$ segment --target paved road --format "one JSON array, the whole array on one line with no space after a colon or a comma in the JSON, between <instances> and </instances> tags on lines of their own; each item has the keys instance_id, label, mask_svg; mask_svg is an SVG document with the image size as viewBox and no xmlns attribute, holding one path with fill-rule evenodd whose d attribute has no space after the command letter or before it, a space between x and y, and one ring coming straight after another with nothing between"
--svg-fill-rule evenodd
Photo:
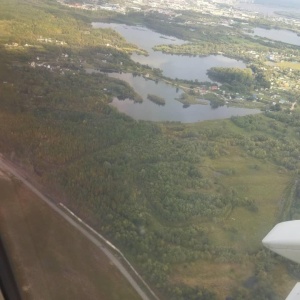
<instances>
[{"instance_id":1,"label":"paved road","mask_svg":"<svg viewBox=\"0 0 300 300\"><path fill-rule=\"evenodd\" d=\"M101 242L92 234L80 224L67 214L63 211L56 205L33 186L30 182L23 177L9 162L5 161L0 157L0 169L9 172L21 181L33 192L38 196L45 202L62 217L68 222L75 227L87 238L99 248L114 264L123 275L128 281L140 296L144 300L151 300L146 294L140 287L136 281L122 264L113 254L109 249L104 246L104 243Z\"/></svg>"}]
</instances>

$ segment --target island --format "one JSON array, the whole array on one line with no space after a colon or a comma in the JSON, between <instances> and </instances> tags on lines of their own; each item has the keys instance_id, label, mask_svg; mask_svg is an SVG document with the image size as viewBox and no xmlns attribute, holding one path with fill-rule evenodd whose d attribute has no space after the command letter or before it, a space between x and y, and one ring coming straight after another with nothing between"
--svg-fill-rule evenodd
<instances>
[{"instance_id":1,"label":"island","mask_svg":"<svg viewBox=\"0 0 300 300\"><path fill-rule=\"evenodd\" d=\"M160 97L156 95L150 94L147 95L147 99L148 99L154 103L156 103L158 105L165 105L165 102L164 98Z\"/></svg>"}]
</instances>

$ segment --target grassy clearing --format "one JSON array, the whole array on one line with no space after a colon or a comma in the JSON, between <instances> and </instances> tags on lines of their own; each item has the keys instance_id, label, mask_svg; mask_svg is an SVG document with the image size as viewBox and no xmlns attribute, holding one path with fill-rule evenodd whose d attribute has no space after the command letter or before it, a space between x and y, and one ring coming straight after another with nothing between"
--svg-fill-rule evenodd
<instances>
[{"instance_id":1,"label":"grassy clearing","mask_svg":"<svg viewBox=\"0 0 300 300\"><path fill-rule=\"evenodd\" d=\"M250 263L238 264L221 263L217 263L210 261L202 260L195 263L176 266L174 269L174 275L171 280L177 283L183 282L188 285L193 286L201 285L210 290L215 290L218 299L224 299L224 296L230 294L230 290L232 286L242 285L244 280L246 280L251 275L253 271L253 267Z\"/></svg>"},{"instance_id":2,"label":"grassy clearing","mask_svg":"<svg viewBox=\"0 0 300 300\"><path fill-rule=\"evenodd\" d=\"M219 179L224 185L232 187L239 193L240 197L254 200L258 208L258 212L253 212L241 207L234 209L230 215L221 226L216 226L216 229L212 232L212 236L215 242L223 245L234 246L238 250L250 250L254 251L261 246L260 242L266 233L271 229L270 225L276 223L280 207L281 202L284 196L285 188L292 179L290 174L283 173L275 166L267 163L263 164L262 162L252 158L233 155L233 157L227 157L211 162L217 170L227 169L231 168L236 173L230 176L221 176ZM225 230L227 229L235 229L233 230Z\"/></svg>"},{"instance_id":3,"label":"grassy clearing","mask_svg":"<svg viewBox=\"0 0 300 300\"><path fill-rule=\"evenodd\" d=\"M173 270L173 275L170 280L176 284L185 283L186 285L193 286L201 285L210 290L214 290L217 296L217 299L224 299L224 295L228 295L233 287L243 286L247 280L253 276L254 268L254 264L246 258L242 263L218 263L211 261L201 260L191 264L183 264L175 266ZM274 283L274 288L279 298L277 299L284 299L289 293L295 285L297 280L289 275L288 276L286 268L281 264L277 264L274 268L271 275ZM269 274L264 276L271 276Z\"/></svg>"},{"instance_id":4,"label":"grassy clearing","mask_svg":"<svg viewBox=\"0 0 300 300\"><path fill-rule=\"evenodd\" d=\"M121 299L140 299L139 297L115 267L111 264L103 253L69 224L54 212L35 195L18 182L8 181L0 178L1 203L0 218L0 230L9 253L13 261L13 265L24 299L88 299L116 300Z\"/></svg>"},{"instance_id":5,"label":"grassy clearing","mask_svg":"<svg viewBox=\"0 0 300 300\"><path fill-rule=\"evenodd\" d=\"M255 200L258 210L257 212L250 211L243 207L237 207L223 220L217 219L200 223L202 220L195 220L195 225L198 224L207 228L211 240L214 246L235 249L241 258L241 263L217 262L214 259L210 260L199 260L195 262L182 264L175 266L172 270L171 281L177 284L182 283L192 286L201 285L208 289L216 292L218 299L224 299L224 295L230 295L230 291L234 288L243 285L253 274L255 266L248 253L253 253L263 248L261 244L262 239L276 222L281 208L283 199L286 195L286 188L293 179L290 174L282 172L279 168L269 163L263 163L257 159L246 156L242 156L240 150L232 148L231 155L206 162L215 173L215 180L225 186L235 189L241 197ZM294 280L287 273L279 263L272 272L274 282L284 286L276 288L276 292L284 298L288 293L288 287L293 286ZM224 170L233 170L231 175L223 174Z\"/></svg>"},{"instance_id":6,"label":"grassy clearing","mask_svg":"<svg viewBox=\"0 0 300 300\"><path fill-rule=\"evenodd\" d=\"M282 68L288 68L296 70L300 70L300 63L293 62L289 62L286 61L282 62L276 63L276 66Z\"/></svg>"},{"instance_id":7,"label":"grassy clearing","mask_svg":"<svg viewBox=\"0 0 300 300\"><path fill-rule=\"evenodd\" d=\"M290 292L293 288L297 281L296 279L291 277L287 272L286 268L282 265L278 265L274 268L273 272L274 276L273 275L275 289L277 293L277 294L281 296L281 299L285 299L285 298Z\"/></svg>"}]
</instances>

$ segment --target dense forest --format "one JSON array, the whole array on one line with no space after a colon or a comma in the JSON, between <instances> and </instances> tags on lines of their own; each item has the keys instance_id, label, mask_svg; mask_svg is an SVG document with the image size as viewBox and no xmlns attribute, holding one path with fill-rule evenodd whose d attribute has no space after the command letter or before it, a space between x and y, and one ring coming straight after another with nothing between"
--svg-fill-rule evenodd
<instances>
[{"instance_id":1,"label":"dense forest","mask_svg":"<svg viewBox=\"0 0 300 300\"><path fill-rule=\"evenodd\" d=\"M223 83L223 88L228 89L232 91L247 92L261 88L270 88L270 82L266 78L264 74L257 68L255 66L251 66L251 68L240 69L238 68L227 68L215 67L208 70L207 73L210 78L215 81Z\"/></svg>"},{"instance_id":2,"label":"dense forest","mask_svg":"<svg viewBox=\"0 0 300 300\"><path fill-rule=\"evenodd\" d=\"M24 168L46 188L53 198L57 197L118 246L152 286L157 290L162 299L182 300L247 299L276 299L284 297L300 273L297 266L271 254L261 246L261 240L277 221L299 217L299 188L298 179L300 167L299 111L287 112L269 112L255 116L237 117L231 119L192 124L143 122L134 120L118 112L109 105L114 97L141 100L128 84L99 73L89 73L84 70L100 68L105 58L111 65L112 69L142 72L146 69L130 60L129 52L141 50L128 43L112 30L91 28L89 12L81 13L46 0L24 2L20 0L1 0L0 55L0 152ZM255 70L246 70L243 74L225 70L215 76L234 76L236 80L255 81Z\"/></svg>"},{"instance_id":3,"label":"dense forest","mask_svg":"<svg viewBox=\"0 0 300 300\"><path fill-rule=\"evenodd\" d=\"M150 94L148 94L147 98L151 101L159 105L165 105L165 100L163 98L156 95Z\"/></svg>"}]
</instances>

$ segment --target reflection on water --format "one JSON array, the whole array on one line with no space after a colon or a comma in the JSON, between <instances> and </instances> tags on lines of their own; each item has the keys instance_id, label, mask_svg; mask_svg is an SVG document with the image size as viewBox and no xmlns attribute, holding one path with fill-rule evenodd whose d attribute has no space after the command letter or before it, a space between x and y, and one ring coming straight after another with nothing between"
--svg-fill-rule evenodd
<instances>
[{"instance_id":1,"label":"reflection on water","mask_svg":"<svg viewBox=\"0 0 300 300\"><path fill-rule=\"evenodd\" d=\"M143 98L143 103L134 103L131 99L121 100L115 98L111 104L121 112L122 112L137 120L158 121L174 121L186 123L192 123L207 120L230 118L232 116L241 116L260 113L258 110L223 106L213 110L210 105L196 104L198 105L185 106L176 100L182 92L181 90L176 91L176 87L167 84L163 82L156 83L139 76L134 77L132 74L124 73L111 73L109 76L123 80L129 83ZM154 94L164 98L166 102L165 106L160 106L147 99L147 94Z\"/></svg>"},{"instance_id":2,"label":"reflection on water","mask_svg":"<svg viewBox=\"0 0 300 300\"><path fill-rule=\"evenodd\" d=\"M201 82L207 81L211 81L206 74L208 69L215 67L235 67L244 68L245 64L241 61L239 61L220 55L212 55L204 57L191 57L176 55L172 55L164 54L160 52L154 52L153 50L152 54L146 57L135 54L132 55L132 59L137 62L148 65L152 67L162 69L163 71L163 75L174 79L176 78L181 79L194 80L196 79Z\"/></svg>"},{"instance_id":3,"label":"reflection on water","mask_svg":"<svg viewBox=\"0 0 300 300\"><path fill-rule=\"evenodd\" d=\"M131 56L133 60L142 64L148 65L154 68L158 68L162 70L164 75L170 78L176 79L174 78L182 79L204 81L210 81L206 73L209 68L214 67L234 67L245 68L246 66L243 62L220 55L211 55L206 57L173 55L151 50L155 45L164 44L182 44L186 42L173 37L164 36L158 33L143 27L129 26L122 24L93 23L94 28L112 28L122 35L126 40L148 51L149 56L145 56L134 54Z\"/></svg>"},{"instance_id":4,"label":"reflection on water","mask_svg":"<svg viewBox=\"0 0 300 300\"><path fill-rule=\"evenodd\" d=\"M151 52L153 47L160 44L182 44L186 42L176 38L163 35L144 27L134 26L129 26L124 24L110 23L105 23L97 22L92 24L94 28L112 28L125 38L129 42L134 44L147 51Z\"/></svg>"},{"instance_id":5,"label":"reflection on water","mask_svg":"<svg viewBox=\"0 0 300 300\"><path fill-rule=\"evenodd\" d=\"M286 5L286 1L282 0L281 6L277 5L271 5L273 4L268 5L251 3L239 3L233 6L242 10L245 10L253 12L257 12L267 16L277 16L276 12L282 11L291 12L296 12L300 13L300 9L296 8L292 8Z\"/></svg>"},{"instance_id":6,"label":"reflection on water","mask_svg":"<svg viewBox=\"0 0 300 300\"><path fill-rule=\"evenodd\" d=\"M300 46L300 37L295 33L291 31L286 30L282 30L270 29L271 30L260 28L255 28L253 33L254 37L255 35L261 37L290 44Z\"/></svg>"},{"instance_id":7,"label":"reflection on water","mask_svg":"<svg viewBox=\"0 0 300 300\"><path fill-rule=\"evenodd\" d=\"M208 105L199 104L190 106L184 105L175 99L181 96L182 91L173 86L167 84L163 82L156 83L139 76L134 76L131 74L110 73L109 76L123 80L129 83L143 99L143 103L135 103L129 99L123 100L114 99L111 105L115 107L120 111L128 115L137 120L160 121L174 121L186 123L190 123L208 120L229 118L232 116L241 116L260 113L258 110L230 107L225 106L213 109ZM171 78L205 81L209 80L206 73L209 68L217 66L224 67L246 67L243 62L228 58L221 55L204 57L192 57L176 55L171 55L153 51L152 47L161 44L181 44L186 42L172 37L165 36L143 27L131 26L120 24L92 23L95 28L112 28L121 34L127 41L135 44L139 47L148 51L149 55L147 57L135 54L132 55L132 59L137 62L148 65L152 67L162 69L164 75ZM147 99L147 94L152 94L164 98L166 102L165 106L160 106Z\"/></svg>"}]
</instances>

